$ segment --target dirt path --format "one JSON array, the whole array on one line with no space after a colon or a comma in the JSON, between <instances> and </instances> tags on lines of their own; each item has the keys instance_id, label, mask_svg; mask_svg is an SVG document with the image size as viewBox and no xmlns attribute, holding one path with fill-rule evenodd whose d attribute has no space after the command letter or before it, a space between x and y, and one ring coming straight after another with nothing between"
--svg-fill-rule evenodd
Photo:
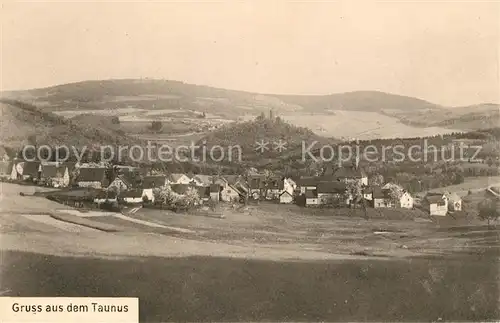
<instances>
[{"instance_id":1,"label":"dirt path","mask_svg":"<svg viewBox=\"0 0 500 323\"><path fill-rule=\"evenodd\" d=\"M82 226L57 220L48 215L43 215L32 214L28 215L18 215L28 219L32 221L48 225L54 228L58 229L58 231L71 232L76 233L87 232L99 232L99 230L94 229L87 227Z\"/></svg>"}]
</instances>

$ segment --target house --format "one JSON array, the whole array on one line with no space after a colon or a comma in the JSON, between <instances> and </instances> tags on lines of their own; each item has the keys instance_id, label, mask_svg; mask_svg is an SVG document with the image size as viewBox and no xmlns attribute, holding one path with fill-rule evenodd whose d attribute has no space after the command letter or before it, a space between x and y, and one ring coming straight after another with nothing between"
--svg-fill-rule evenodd
<instances>
[{"instance_id":1,"label":"house","mask_svg":"<svg viewBox=\"0 0 500 323\"><path fill-rule=\"evenodd\" d=\"M76 184L77 182L78 187L90 187L100 189L108 186L108 181L106 177L106 168L80 168L79 173L76 179Z\"/></svg>"},{"instance_id":2,"label":"house","mask_svg":"<svg viewBox=\"0 0 500 323\"><path fill-rule=\"evenodd\" d=\"M67 167L54 165L42 165L42 168L40 177L40 181L47 185L54 187L67 187L70 181L69 174Z\"/></svg>"},{"instance_id":3,"label":"house","mask_svg":"<svg viewBox=\"0 0 500 323\"><path fill-rule=\"evenodd\" d=\"M279 198L279 194L283 191L284 185L284 179L278 176L274 176L267 179L263 181L264 187L264 191L266 195L266 199L277 199Z\"/></svg>"},{"instance_id":4,"label":"house","mask_svg":"<svg viewBox=\"0 0 500 323\"><path fill-rule=\"evenodd\" d=\"M437 216L446 216L448 211L448 200L445 194L441 193L428 193L424 199L423 204L429 213L430 215Z\"/></svg>"},{"instance_id":5,"label":"house","mask_svg":"<svg viewBox=\"0 0 500 323\"><path fill-rule=\"evenodd\" d=\"M403 208L412 209L414 206L414 198L406 191L404 191L399 200L399 207Z\"/></svg>"},{"instance_id":6,"label":"house","mask_svg":"<svg viewBox=\"0 0 500 323\"><path fill-rule=\"evenodd\" d=\"M107 202L117 202L117 193L113 191L101 190L99 191L98 191L94 199L94 203L101 204Z\"/></svg>"},{"instance_id":7,"label":"house","mask_svg":"<svg viewBox=\"0 0 500 323\"><path fill-rule=\"evenodd\" d=\"M143 178L142 182L143 196L147 196L148 200L154 202L154 198L153 189L158 188L166 186L168 182L168 180L166 176L158 175L156 176L147 176Z\"/></svg>"},{"instance_id":8,"label":"house","mask_svg":"<svg viewBox=\"0 0 500 323\"><path fill-rule=\"evenodd\" d=\"M279 199L280 203L285 204L289 204L293 203L293 194L292 194L288 191L284 190L279 196Z\"/></svg>"},{"instance_id":9,"label":"house","mask_svg":"<svg viewBox=\"0 0 500 323\"><path fill-rule=\"evenodd\" d=\"M248 188L244 180L241 176L237 175L227 175L215 178L214 179L214 184L220 185L221 192L220 197L221 201L227 202L231 202L238 201L247 196L248 192Z\"/></svg>"},{"instance_id":10,"label":"house","mask_svg":"<svg viewBox=\"0 0 500 323\"><path fill-rule=\"evenodd\" d=\"M262 192L265 188L265 176L256 174L255 175L251 175L248 177L249 193L252 198L258 200L261 196Z\"/></svg>"},{"instance_id":11,"label":"house","mask_svg":"<svg viewBox=\"0 0 500 323\"><path fill-rule=\"evenodd\" d=\"M309 188L305 193L305 205L308 206L315 206L319 205L319 201L317 191L316 189L310 190Z\"/></svg>"},{"instance_id":12,"label":"house","mask_svg":"<svg viewBox=\"0 0 500 323\"><path fill-rule=\"evenodd\" d=\"M5 179L9 179L11 176L12 170L14 166L14 163L11 161L0 161L0 178Z\"/></svg>"},{"instance_id":13,"label":"house","mask_svg":"<svg viewBox=\"0 0 500 323\"><path fill-rule=\"evenodd\" d=\"M191 178L184 174L178 173L173 173L168 176L168 184L182 184L187 185L191 183Z\"/></svg>"},{"instance_id":14,"label":"house","mask_svg":"<svg viewBox=\"0 0 500 323\"><path fill-rule=\"evenodd\" d=\"M119 193L128 190L140 187L142 180L140 176L136 173L132 172L126 172L120 175L119 175L112 181L108 187L108 190L114 190Z\"/></svg>"},{"instance_id":15,"label":"house","mask_svg":"<svg viewBox=\"0 0 500 323\"><path fill-rule=\"evenodd\" d=\"M456 211L461 211L462 209L462 200L458 195L457 193L453 192L454 193L448 192L444 194L447 198L448 202L448 210L453 212Z\"/></svg>"},{"instance_id":16,"label":"house","mask_svg":"<svg viewBox=\"0 0 500 323\"><path fill-rule=\"evenodd\" d=\"M346 183L352 181L357 181L363 186L367 186L368 184L368 178L365 172L361 169L355 166L343 166L336 170L333 175L338 181L344 182Z\"/></svg>"},{"instance_id":17,"label":"house","mask_svg":"<svg viewBox=\"0 0 500 323\"><path fill-rule=\"evenodd\" d=\"M320 177L302 177L297 181L297 185L300 189L300 194L305 194L307 190L314 190L317 188L317 184L321 181Z\"/></svg>"},{"instance_id":18,"label":"house","mask_svg":"<svg viewBox=\"0 0 500 323\"><path fill-rule=\"evenodd\" d=\"M285 177L283 180L283 184L282 191L285 191L289 193L292 197L297 187L297 184L290 178Z\"/></svg>"},{"instance_id":19,"label":"house","mask_svg":"<svg viewBox=\"0 0 500 323\"><path fill-rule=\"evenodd\" d=\"M13 165L12 167L10 176L10 180L19 180L22 178L22 174L25 162L21 160L16 159L13 161Z\"/></svg>"},{"instance_id":20,"label":"house","mask_svg":"<svg viewBox=\"0 0 500 323\"><path fill-rule=\"evenodd\" d=\"M119 199L125 202L126 203L136 204L137 203L142 203L143 199L142 198L142 189L131 189L124 191L119 194Z\"/></svg>"},{"instance_id":21,"label":"house","mask_svg":"<svg viewBox=\"0 0 500 323\"><path fill-rule=\"evenodd\" d=\"M347 190L346 184L341 182L318 182L316 193L317 191L318 204L324 205L328 205L345 206L348 202L346 194Z\"/></svg>"},{"instance_id":22,"label":"house","mask_svg":"<svg viewBox=\"0 0 500 323\"><path fill-rule=\"evenodd\" d=\"M220 198L220 186L217 184L211 184L209 188L210 190L210 198L212 201L219 202Z\"/></svg>"},{"instance_id":23,"label":"house","mask_svg":"<svg viewBox=\"0 0 500 323\"><path fill-rule=\"evenodd\" d=\"M212 183L212 176L208 175L207 175L200 174L196 175L192 178L191 183L197 186L205 187L209 187Z\"/></svg>"},{"instance_id":24,"label":"house","mask_svg":"<svg viewBox=\"0 0 500 323\"><path fill-rule=\"evenodd\" d=\"M391 208L396 206L396 204L393 200L390 195L390 191L391 190L378 187L374 187L371 189L373 206L375 208Z\"/></svg>"},{"instance_id":25,"label":"house","mask_svg":"<svg viewBox=\"0 0 500 323\"><path fill-rule=\"evenodd\" d=\"M21 176L23 180L27 180L38 181L40 178L41 167L41 163L38 161L29 161L25 162L22 168L22 176Z\"/></svg>"},{"instance_id":26,"label":"house","mask_svg":"<svg viewBox=\"0 0 500 323\"><path fill-rule=\"evenodd\" d=\"M195 186L196 190L197 188L198 194L199 196L202 201L203 202L207 202L210 198L210 187L200 186Z\"/></svg>"}]
</instances>

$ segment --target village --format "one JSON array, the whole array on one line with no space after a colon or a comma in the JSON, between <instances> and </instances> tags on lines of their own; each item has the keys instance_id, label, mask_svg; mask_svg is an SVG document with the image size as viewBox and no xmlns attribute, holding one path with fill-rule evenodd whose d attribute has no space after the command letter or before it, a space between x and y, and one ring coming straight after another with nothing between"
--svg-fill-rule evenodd
<instances>
[{"instance_id":1,"label":"village","mask_svg":"<svg viewBox=\"0 0 500 323\"><path fill-rule=\"evenodd\" d=\"M176 210L185 210L208 205L213 208L219 203L238 205L267 201L282 204L296 204L301 207L312 208L373 208L378 209L393 208L402 210L419 209L431 216L445 216L462 210L462 198L456 194L445 191L428 192L423 196L415 197L396 183L384 182L382 178L371 182L359 164L359 160L337 167L327 166L319 176L300 177L295 179L285 176L254 171L248 174L230 175L215 175L153 172L145 168L122 165L106 165L97 163L55 162L27 161L11 157L4 152L0 166L0 179L4 181L26 185L34 185L54 188L53 192L46 197L63 204L81 208L106 208L110 210L120 210L120 206L156 207Z\"/></svg>"}]
</instances>

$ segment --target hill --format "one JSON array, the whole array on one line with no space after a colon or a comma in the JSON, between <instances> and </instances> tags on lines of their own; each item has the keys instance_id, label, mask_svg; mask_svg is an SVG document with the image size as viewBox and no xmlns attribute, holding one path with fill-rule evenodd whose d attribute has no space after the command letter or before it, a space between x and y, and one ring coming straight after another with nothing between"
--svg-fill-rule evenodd
<instances>
[{"instance_id":1,"label":"hill","mask_svg":"<svg viewBox=\"0 0 500 323\"><path fill-rule=\"evenodd\" d=\"M38 89L1 93L5 97L34 103L45 111L51 111L63 116L79 114L94 113L102 115L104 111L108 114L144 121L160 118L165 121L171 119L189 119L189 115L207 113L207 120L215 120L223 119L236 120L246 115L252 118L271 109L275 111L276 115L309 116L313 113L331 117L338 111L375 113L366 118L380 118L383 126L397 127L397 122L414 127L441 127L447 129L471 130L488 128L497 125L499 104L481 104L465 107L446 107L416 98L374 91L362 91L325 95L285 95L265 94L223 89L168 80L136 79L123 79L121 80L86 81ZM322 127L317 120L312 120L313 125L292 122L297 125L307 126L313 129ZM200 122L192 118L191 123ZM349 115L345 120L353 119Z\"/></svg>"},{"instance_id":2,"label":"hill","mask_svg":"<svg viewBox=\"0 0 500 323\"><path fill-rule=\"evenodd\" d=\"M199 145L205 144L209 149L214 146L220 146L224 148L230 147L241 146L243 162L253 162L257 161L260 163L267 159L272 160L280 159L301 150L303 141L309 146L312 141L325 142L333 142L335 139L328 139L317 135L307 128L298 127L285 122L278 118L272 119L259 117L254 120L240 123L232 123L210 133L198 142ZM268 144L262 148L257 144L261 142ZM278 147L280 141L285 146Z\"/></svg>"},{"instance_id":3,"label":"hill","mask_svg":"<svg viewBox=\"0 0 500 323\"><path fill-rule=\"evenodd\" d=\"M80 121L76 122L56 115L50 112L42 111L34 105L12 100L2 99L0 103L2 118L0 122L0 136L2 145L13 147L18 147L35 139L37 144L44 144L53 146L58 145L63 145L79 147L100 144L128 144L134 140L118 131L86 123Z\"/></svg>"}]
</instances>

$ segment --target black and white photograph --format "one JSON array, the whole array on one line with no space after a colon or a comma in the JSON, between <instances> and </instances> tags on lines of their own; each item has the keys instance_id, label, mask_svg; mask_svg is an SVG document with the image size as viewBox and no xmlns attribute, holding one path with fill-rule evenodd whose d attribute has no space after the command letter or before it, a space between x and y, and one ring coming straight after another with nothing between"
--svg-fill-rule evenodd
<instances>
[{"instance_id":1,"label":"black and white photograph","mask_svg":"<svg viewBox=\"0 0 500 323\"><path fill-rule=\"evenodd\" d=\"M203 1L0 1L0 319L1 323L116 322L493 322L500 321L500 1L290 1L285 0Z\"/></svg>"}]
</instances>

